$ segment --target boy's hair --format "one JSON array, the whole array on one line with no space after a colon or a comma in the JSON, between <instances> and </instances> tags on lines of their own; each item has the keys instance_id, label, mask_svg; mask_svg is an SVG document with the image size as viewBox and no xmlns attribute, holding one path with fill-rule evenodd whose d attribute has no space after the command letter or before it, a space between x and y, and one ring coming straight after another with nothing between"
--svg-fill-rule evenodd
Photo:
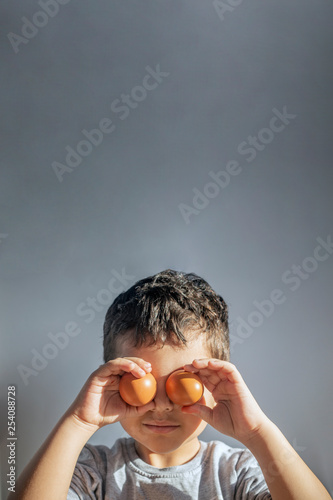
<instances>
[{"instance_id":1,"label":"boy's hair","mask_svg":"<svg viewBox=\"0 0 333 500\"><path fill-rule=\"evenodd\" d=\"M183 333L195 334L205 333L207 345L213 358L228 360L230 356L229 347L228 307L222 297L216 293L206 281L194 273L186 273L168 269L151 276L139 280L130 289L118 295L107 311L103 328L104 336L103 344L104 350L104 363L116 357L116 340L130 333L133 342L133 346L152 345L160 341L164 344L180 345L188 343Z\"/></svg>"}]
</instances>

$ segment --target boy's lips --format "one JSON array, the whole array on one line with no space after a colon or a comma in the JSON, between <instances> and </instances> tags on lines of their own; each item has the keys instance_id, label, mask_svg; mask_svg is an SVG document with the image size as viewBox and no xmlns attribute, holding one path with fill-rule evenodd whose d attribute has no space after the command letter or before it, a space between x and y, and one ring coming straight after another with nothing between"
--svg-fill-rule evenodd
<instances>
[{"instance_id":1,"label":"boy's lips","mask_svg":"<svg viewBox=\"0 0 333 500\"><path fill-rule=\"evenodd\" d=\"M145 425L162 426L178 426L180 425L169 421L147 421L149 422L144 422Z\"/></svg>"},{"instance_id":2,"label":"boy's lips","mask_svg":"<svg viewBox=\"0 0 333 500\"><path fill-rule=\"evenodd\" d=\"M158 433L166 433L171 432L180 426L179 424L171 423L173 422L163 421L150 421L148 422L144 422L143 425L148 429L153 432Z\"/></svg>"}]
</instances>

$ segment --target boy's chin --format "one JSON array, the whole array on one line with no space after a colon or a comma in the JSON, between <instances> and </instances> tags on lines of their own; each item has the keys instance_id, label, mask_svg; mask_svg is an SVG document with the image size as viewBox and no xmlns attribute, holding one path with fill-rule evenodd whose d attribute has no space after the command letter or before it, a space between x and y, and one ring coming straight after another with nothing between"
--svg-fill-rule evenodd
<instances>
[{"instance_id":1,"label":"boy's chin","mask_svg":"<svg viewBox=\"0 0 333 500\"><path fill-rule=\"evenodd\" d=\"M138 454L143 460L149 463L148 456L152 454L157 455L165 456L174 454L178 456L178 453L183 454L182 449L187 448L187 445L192 446L197 442L197 437L193 437L190 441L192 442L192 445L186 440L173 440L169 438L165 440L155 439L143 440L134 438L135 442L135 447Z\"/></svg>"},{"instance_id":2,"label":"boy's chin","mask_svg":"<svg viewBox=\"0 0 333 500\"><path fill-rule=\"evenodd\" d=\"M184 443L182 442L174 442L168 438L164 442L160 440L155 440L143 441L135 439L135 446L137 451L143 447L150 452L161 455L166 455L176 451L181 448Z\"/></svg>"}]
</instances>

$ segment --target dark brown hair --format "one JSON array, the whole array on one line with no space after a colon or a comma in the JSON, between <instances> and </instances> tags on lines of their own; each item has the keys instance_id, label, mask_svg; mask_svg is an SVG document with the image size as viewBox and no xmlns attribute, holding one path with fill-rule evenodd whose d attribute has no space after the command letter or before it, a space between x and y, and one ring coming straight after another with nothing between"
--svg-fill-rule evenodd
<instances>
[{"instance_id":1,"label":"dark brown hair","mask_svg":"<svg viewBox=\"0 0 333 500\"><path fill-rule=\"evenodd\" d=\"M193 334L198 333L206 335L207 346L213 358L229 360L229 341L228 310L227 305L221 296L217 294L205 280L194 273L186 273L168 269L151 276L139 280L130 289L118 295L107 311L103 328L104 336L103 342L105 362L116 357L116 340L130 332L133 340L133 346L151 345L161 341L163 345L166 343L176 345L186 344L187 340L184 334L188 333Z\"/></svg>"}]
</instances>

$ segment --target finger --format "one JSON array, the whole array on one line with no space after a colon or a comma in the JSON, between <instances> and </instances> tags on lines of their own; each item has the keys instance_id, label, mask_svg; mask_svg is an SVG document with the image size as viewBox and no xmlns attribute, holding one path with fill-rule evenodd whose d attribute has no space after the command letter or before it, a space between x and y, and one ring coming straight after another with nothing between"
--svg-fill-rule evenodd
<instances>
[{"instance_id":1,"label":"finger","mask_svg":"<svg viewBox=\"0 0 333 500\"><path fill-rule=\"evenodd\" d=\"M125 418L131 418L135 416L141 416L148 411L153 410L156 404L152 401L142 406L135 406L129 405L125 402L126 408Z\"/></svg>"},{"instance_id":2,"label":"finger","mask_svg":"<svg viewBox=\"0 0 333 500\"><path fill-rule=\"evenodd\" d=\"M155 404L154 401L152 401L144 405L136 407L131 407L135 409L138 416L142 416L145 413L149 411L154 409L155 408Z\"/></svg>"},{"instance_id":3,"label":"finger","mask_svg":"<svg viewBox=\"0 0 333 500\"><path fill-rule=\"evenodd\" d=\"M100 366L92 375L98 377L102 378L106 378L114 375L122 375L126 372L129 372L138 377L144 376L146 373L145 369L140 367L137 363L127 358L117 358L108 362Z\"/></svg>"},{"instance_id":4,"label":"finger","mask_svg":"<svg viewBox=\"0 0 333 500\"><path fill-rule=\"evenodd\" d=\"M209 377L205 376L201 376L201 374L200 373L200 378L202 381L205 387L211 392L215 389L216 385L216 381L215 383L211 381Z\"/></svg>"},{"instance_id":5,"label":"finger","mask_svg":"<svg viewBox=\"0 0 333 500\"><path fill-rule=\"evenodd\" d=\"M215 372L216 376L221 380L227 380L233 383L239 383L243 380L241 376L236 367L232 363L222 360L211 358L205 358L201 359L197 359L193 360L192 364L184 365L184 369L188 371L196 372L200 375L207 376L212 375L212 372ZM216 383L219 381L215 378ZM210 381L213 382L213 381L210 377Z\"/></svg>"},{"instance_id":6,"label":"finger","mask_svg":"<svg viewBox=\"0 0 333 500\"><path fill-rule=\"evenodd\" d=\"M192 405L188 406L183 406L181 409L182 413L190 414L195 415L204 420L208 423L210 424L212 420L213 416L213 410L207 406L196 403Z\"/></svg>"},{"instance_id":7,"label":"finger","mask_svg":"<svg viewBox=\"0 0 333 500\"><path fill-rule=\"evenodd\" d=\"M202 369L195 368L191 365L185 365L185 371L186 371L197 374L203 382L207 381L214 385L218 384L221 380L221 379L226 380L227 380L226 376L210 368L200 368Z\"/></svg>"},{"instance_id":8,"label":"finger","mask_svg":"<svg viewBox=\"0 0 333 500\"><path fill-rule=\"evenodd\" d=\"M136 364L146 372L146 373L151 371L152 369L151 363L144 360L144 359L136 357L126 357L123 359L127 359L135 363Z\"/></svg>"}]
</instances>

